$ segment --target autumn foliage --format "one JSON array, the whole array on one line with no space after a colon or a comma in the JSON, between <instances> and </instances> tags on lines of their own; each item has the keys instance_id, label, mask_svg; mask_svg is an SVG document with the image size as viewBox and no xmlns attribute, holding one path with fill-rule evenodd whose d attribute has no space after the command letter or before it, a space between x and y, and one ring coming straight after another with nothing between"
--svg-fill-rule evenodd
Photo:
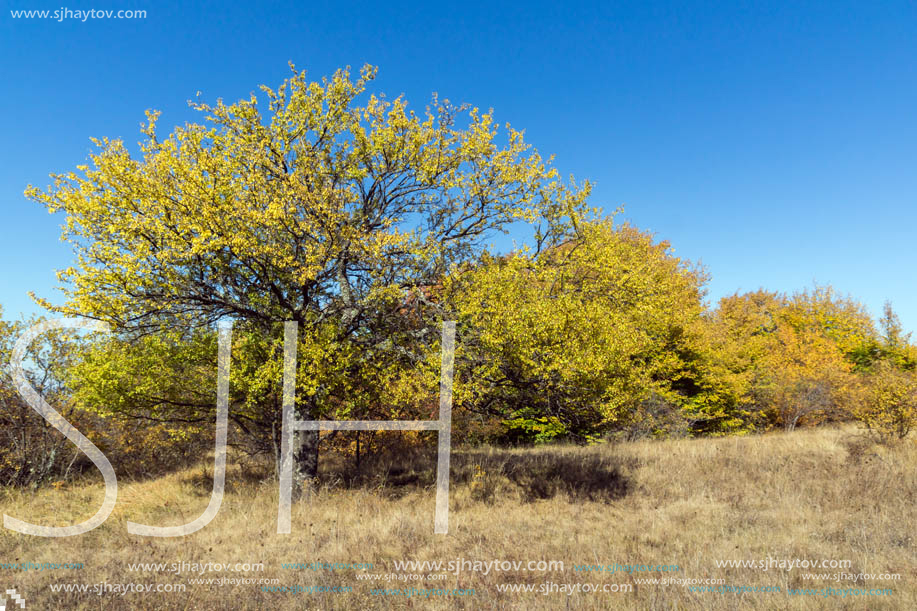
<instances>
[{"instance_id":1,"label":"autumn foliage","mask_svg":"<svg viewBox=\"0 0 917 611\"><path fill-rule=\"evenodd\" d=\"M377 70L367 65L354 80L347 69L315 83L296 70L278 89L263 88L266 113L255 95L238 103L194 104L206 124L187 124L162 137L151 111L137 153L119 140L99 140L90 164L56 176L47 189L28 187L27 196L64 216L63 236L74 248L77 262L59 272L66 298L61 305L35 298L52 312L108 321L115 335L84 338L75 352L58 349L46 363L53 394L74 416L132 424L120 432L146 430L144 446L192 447L215 418L215 323L226 318L235 320L230 406L234 445L253 453L277 453L280 423L283 321L299 322L297 409L302 419L429 419L436 412L440 349L437 329L442 320L458 321L454 423L459 440L535 443L562 439L585 443L611 438L738 434L853 419L882 434L906 436L915 423L917 352L889 306L877 326L860 303L823 285L789 295L760 290L706 302L704 268L676 256L668 243L590 207L590 184L566 181L509 124L501 131L492 114L437 99L419 115L404 101L366 92ZM319 444L353 455L384 445L380 436L299 433L299 475L315 475ZM13 427L24 412L6 375L2 383L2 421ZM6 480L33 481L7 450L0 462ZM493 239L520 226L529 239L511 248L494 248ZM9 446L40 443L40 427ZM5 354L15 327L3 323ZM134 432L117 444L142 439ZM401 438L423 442L421 433Z\"/></svg>"}]
</instances>

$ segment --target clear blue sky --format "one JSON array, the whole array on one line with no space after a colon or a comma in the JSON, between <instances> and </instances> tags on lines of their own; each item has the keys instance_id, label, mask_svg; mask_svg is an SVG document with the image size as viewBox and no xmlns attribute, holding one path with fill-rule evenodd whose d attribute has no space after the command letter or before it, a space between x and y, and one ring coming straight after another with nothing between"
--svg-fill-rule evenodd
<instances>
[{"instance_id":1,"label":"clear blue sky","mask_svg":"<svg viewBox=\"0 0 917 611\"><path fill-rule=\"evenodd\" d=\"M72 170L92 149L89 137L120 137L133 145L146 108L162 109L161 129L197 117L185 104L199 89L207 101L245 97L261 83L276 85L287 76L289 60L317 78L345 65L377 64L381 69L374 87L392 97L403 92L415 108L423 108L431 94L496 110L496 119L526 130L527 139L544 154L554 154L560 172L595 181L594 202L611 211L623 204L626 218L670 241L680 256L702 261L712 275L710 298L761 287L787 291L825 282L860 299L877 315L885 298L892 300L906 328L917 330L914 234L917 214L917 6L914 2L720 3L597 2L590 5L529 1L507 6L494 2L251 3L93 2L79 8L147 10L145 20L13 20L9 9L60 9L48 3L15 1L0 16L0 132L4 141L0 171L2 302L8 317L36 310L25 293L30 289L53 298L54 269L68 265L72 254L59 240L60 219L22 197L26 184L47 185L47 173Z\"/></svg>"}]
</instances>

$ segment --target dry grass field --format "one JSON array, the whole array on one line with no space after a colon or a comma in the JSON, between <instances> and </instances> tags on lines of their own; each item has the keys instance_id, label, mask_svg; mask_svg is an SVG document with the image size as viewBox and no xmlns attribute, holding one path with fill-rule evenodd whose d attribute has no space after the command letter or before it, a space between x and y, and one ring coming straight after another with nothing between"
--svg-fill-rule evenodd
<instances>
[{"instance_id":1,"label":"dry grass field","mask_svg":"<svg viewBox=\"0 0 917 611\"><path fill-rule=\"evenodd\" d=\"M433 535L435 454L420 454L365 463L358 478L349 466L326 460L321 488L293 507L293 534L276 535L277 489L270 469L249 464L231 465L222 509L210 525L193 535L170 539L144 538L127 534L126 520L155 525L181 524L196 518L208 503L211 481L207 464L154 480L120 483L118 505L106 524L80 537L46 539L0 530L0 563L83 563L83 569L29 570L0 569L0 588L14 587L25 597L28 609L713 609L917 609L917 444L912 440L894 445L871 444L854 428L826 428L750 437L642 442L614 445L507 450L456 449L453 458L449 535ZM104 495L99 483L36 491L3 491L2 512L37 523L63 525L92 516ZM442 579L402 582L358 579L375 574L431 573L395 569L395 561L456 561L564 561L564 570L451 571ZM850 560L848 569L813 569L814 573L900 574L898 581L806 580L804 568L717 568L716 561L768 559ZM131 570L130 563L264 563L262 572ZM780 587L780 592L698 592L685 585L638 583L651 578L721 579L731 588ZM269 592L258 584L191 584L190 579L277 580L274 587L349 586L350 592ZM678 565L676 572L584 572L573 565ZM630 592L538 592L539 588L579 583L628 585ZM181 593L116 593L114 584L185 584ZM789 588L827 589L890 588L889 595L789 594ZM372 563L373 569L289 569L283 563ZM87 584L87 593L52 591L61 584ZM535 584L536 593L502 592L507 585ZM461 596L420 592L455 588L475 591ZM413 596L377 593L378 588L416 590ZM93 593L96 584L109 584L109 592Z\"/></svg>"}]
</instances>

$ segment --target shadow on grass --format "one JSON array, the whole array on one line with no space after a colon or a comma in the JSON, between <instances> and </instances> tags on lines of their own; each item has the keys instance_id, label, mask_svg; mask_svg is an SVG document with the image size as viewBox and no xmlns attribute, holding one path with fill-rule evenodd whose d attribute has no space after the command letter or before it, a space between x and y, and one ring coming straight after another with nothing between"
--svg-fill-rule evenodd
<instances>
[{"instance_id":1,"label":"shadow on grass","mask_svg":"<svg viewBox=\"0 0 917 611\"><path fill-rule=\"evenodd\" d=\"M228 465L225 478L224 489L227 494L233 494L258 485L274 478L273 466L265 462L259 463L250 462L242 465ZM214 480L213 471L213 462L203 464L196 469L184 475L181 480L183 484L187 485L192 489L195 496L209 497L212 493Z\"/></svg>"},{"instance_id":2,"label":"shadow on grass","mask_svg":"<svg viewBox=\"0 0 917 611\"><path fill-rule=\"evenodd\" d=\"M451 455L450 488L454 493L464 487L469 488L473 499L489 503L508 494L527 502L550 499L563 494L572 500L610 503L629 494L634 486L628 474L634 471L633 459L616 456L608 446L586 448L565 446L511 449L490 447L454 449ZM346 456L333 452L326 452L321 456L318 488L371 489L389 498L400 498L416 490L431 490L436 486L437 456L435 444L395 447L364 455L358 468L353 456ZM268 460L227 466L226 491L230 493L266 482L276 483L275 466ZM197 495L210 496L213 484L213 465L209 462L185 475L183 482L192 487Z\"/></svg>"},{"instance_id":3,"label":"shadow on grass","mask_svg":"<svg viewBox=\"0 0 917 611\"><path fill-rule=\"evenodd\" d=\"M630 479L625 475L631 465L625 460L597 449L543 448L528 450L488 448L454 450L451 457L450 487L454 490L461 486L470 486L474 497L486 501L491 500L496 491L514 490L527 502L553 498L563 494L574 500L587 500L607 503L625 497L631 489ZM321 477L324 483L349 488L378 488L395 499L416 489L436 487L436 451L423 448L400 453L396 456L379 455L366 457L358 470L352 460L326 460Z\"/></svg>"}]
</instances>

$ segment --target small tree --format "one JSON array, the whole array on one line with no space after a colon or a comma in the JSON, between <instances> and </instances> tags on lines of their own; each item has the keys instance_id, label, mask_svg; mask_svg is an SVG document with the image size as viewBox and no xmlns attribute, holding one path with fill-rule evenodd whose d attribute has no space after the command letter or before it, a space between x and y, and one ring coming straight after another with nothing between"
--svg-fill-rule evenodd
<instances>
[{"instance_id":1,"label":"small tree","mask_svg":"<svg viewBox=\"0 0 917 611\"><path fill-rule=\"evenodd\" d=\"M58 430L49 425L21 395L16 385L11 364L11 356L16 342L29 327L42 321L40 317L17 321L2 320L2 307L0 307L0 486L36 486L53 479L66 477L81 455ZM66 373L73 359L78 340L66 331L55 330L44 334L27 348L21 364L27 383L67 419L79 425L88 419L75 411L66 382Z\"/></svg>"},{"instance_id":2,"label":"small tree","mask_svg":"<svg viewBox=\"0 0 917 611\"><path fill-rule=\"evenodd\" d=\"M854 382L851 363L845 359L835 343L814 330L808 329L799 330L786 326L774 332L775 343L773 351L760 362L766 382L759 391L766 398L764 414L773 423L791 432L804 419L811 425L826 418L837 417L844 412Z\"/></svg>"},{"instance_id":3,"label":"small tree","mask_svg":"<svg viewBox=\"0 0 917 611\"><path fill-rule=\"evenodd\" d=\"M914 371L903 370L887 359L874 364L873 370L866 378L862 404L854 411L854 415L870 430L885 438L905 438L917 424L917 376Z\"/></svg>"}]
</instances>

